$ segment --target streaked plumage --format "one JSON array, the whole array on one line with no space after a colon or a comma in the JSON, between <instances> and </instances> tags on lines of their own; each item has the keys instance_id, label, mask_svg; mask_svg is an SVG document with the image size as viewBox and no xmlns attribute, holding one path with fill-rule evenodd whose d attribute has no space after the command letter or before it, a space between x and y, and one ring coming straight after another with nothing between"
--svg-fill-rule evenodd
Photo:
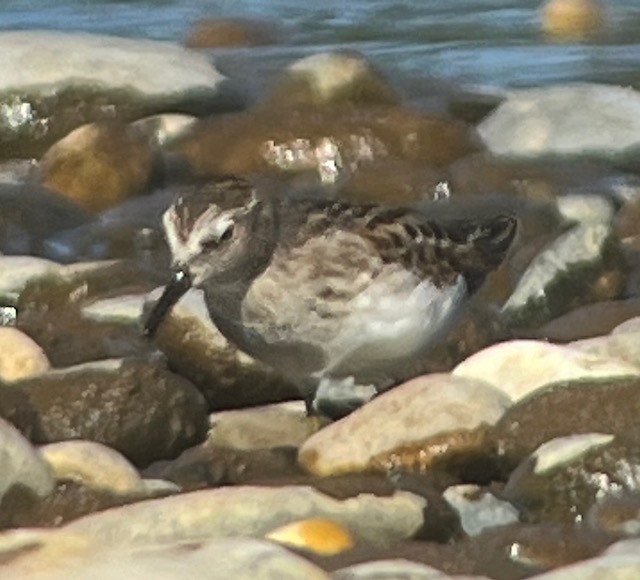
<instances>
[{"instance_id":1,"label":"streaked plumage","mask_svg":"<svg viewBox=\"0 0 640 580\"><path fill-rule=\"evenodd\" d=\"M169 295L150 317L146 327L151 334L175 297L190 284L203 288L211 318L227 338L248 353L274 367L301 384L314 385L323 379L335 381L352 380L356 383L384 388L405 377L407 363L436 340L490 271L500 264L513 238L517 221L511 216L501 216L479 222L463 220L438 223L416 210L330 201L259 198L246 183L238 182L231 193L222 189L202 192L178 201L165 214L163 222L177 272L182 272L180 291Z\"/></svg>"}]
</instances>

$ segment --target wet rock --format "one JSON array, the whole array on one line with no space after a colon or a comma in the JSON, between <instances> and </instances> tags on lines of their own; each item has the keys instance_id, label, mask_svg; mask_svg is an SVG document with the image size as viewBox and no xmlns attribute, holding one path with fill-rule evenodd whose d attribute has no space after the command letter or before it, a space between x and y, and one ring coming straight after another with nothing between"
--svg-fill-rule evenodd
<instances>
[{"instance_id":1,"label":"wet rock","mask_svg":"<svg viewBox=\"0 0 640 580\"><path fill-rule=\"evenodd\" d=\"M50 364L43 350L28 336L19 330L9 327L0 327L0 381L10 383L43 374L50 368Z\"/></svg>"},{"instance_id":2,"label":"wet rock","mask_svg":"<svg viewBox=\"0 0 640 580\"><path fill-rule=\"evenodd\" d=\"M325 555L333 555L354 548L354 539L347 529L330 520L316 519L309 519L287 524L268 533L265 537L268 539L284 545L306 550Z\"/></svg>"},{"instance_id":3,"label":"wet rock","mask_svg":"<svg viewBox=\"0 0 640 580\"><path fill-rule=\"evenodd\" d=\"M133 259L153 279L163 282L157 273L166 271L170 262L169 252L161 231L161 216L178 195L178 191L173 188L159 190L151 195L134 198L100 214L95 221L79 227L66 230L48 238L45 243L47 254L54 259L63 262L115 259ZM188 188L180 187L182 194Z\"/></svg>"},{"instance_id":4,"label":"wet rock","mask_svg":"<svg viewBox=\"0 0 640 580\"><path fill-rule=\"evenodd\" d=\"M390 497L377 497L365 494L343 501L338 501L307 487L286 486L277 488L243 486L210 490L203 490L156 500L151 500L96 514L77 520L66 527L67 531L82 533L111 545L139 546L164 541L185 542L227 536L244 536L259 537L280 526L303 519L312 518L330 519L350 530L356 539L376 545L384 545L391 541L409 537L419 529L423 522L424 500L411 494L400 492Z\"/></svg>"},{"instance_id":5,"label":"wet rock","mask_svg":"<svg viewBox=\"0 0 640 580\"><path fill-rule=\"evenodd\" d=\"M521 278L515 290L503 307L504 314L514 326L531 328L544 323L579 306L593 302L618 298L624 287L624 266L622 256L614 238L611 225L599 223L586 223L575 227L560 236L534 258Z\"/></svg>"},{"instance_id":6,"label":"wet rock","mask_svg":"<svg viewBox=\"0 0 640 580\"><path fill-rule=\"evenodd\" d=\"M374 551L358 548L327 560L309 555L311 560L319 563L329 569L343 568L357 563L393 559L403 559L428 565L447 574L446 578L465 575L504 579L531 577L545 570L563 566L598 554L615 539L610 536L565 526L512 524L483 532L476 536L448 545L442 545L429 542L409 542L397 543L387 549L379 548Z\"/></svg>"},{"instance_id":7,"label":"wet rock","mask_svg":"<svg viewBox=\"0 0 640 580\"><path fill-rule=\"evenodd\" d=\"M509 502L499 499L490 492L475 485L466 484L450 487L444 492L443 497L456 511L459 515L462 527L465 533L471 536L477 535L486 529L493 528L519 522L519 511Z\"/></svg>"},{"instance_id":8,"label":"wet rock","mask_svg":"<svg viewBox=\"0 0 640 580\"><path fill-rule=\"evenodd\" d=\"M637 424L637 419L640 382L637 378L620 378L612 379L589 379L559 382L537 391L512 406L494 428L494 436L508 472L544 443L559 437L589 433L600 433L614 435L617 439L636 445L640 438L640 431Z\"/></svg>"},{"instance_id":9,"label":"wet rock","mask_svg":"<svg viewBox=\"0 0 640 580\"><path fill-rule=\"evenodd\" d=\"M56 276L33 281L23 291L18 302L18 312L17 327L32 337L43 349L54 367L64 367L90 361L151 354L154 350L152 345L142 337L139 328L133 325L109 322L95 322L82 315L82 308L106 295L147 290L154 285L147 281L145 272L132 262L98 262L71 265L59 270Z\"/></svg>"},{"instance_id":10,"label":"wet rock","mask_svg":"<svg viewBox=\"0 0 640 580\"><path fill-rule=\"evenodd\" d=\"M212 410L223 410L271 403L300 397L299 390L265 365L256 361L229 343L211 322L200 291L192 290L173 309L160 326L155 341L168 358L171 368L191 381L201 390Z\"/></svg>"},{"instance_id":11,"label":"wet rock","mask_svg":"<svg viewBox=\"0 0 640 580\"><path fill-rule=\"evenodd\" d=\"M0 150L0 158L39 157L47 147L80 125L96 121L116 118L129 120L160 112L205 113L240 107L240 99L225 77L219 74L206 58L171 43L88 34L25 30L21 31L4 31L0 36L0 46L7 61L0 92L3 113L0 119L0 140L5 145Z\"/></svg>"},{"instance_id":12,"label":"wet rock","mask_svg":"<svg viewBox=\"0 0 640 580\"><path fill-rule=\"evenodd\" d=\"M217 487L228 485L259 483L276 483L288 480L300 480L301 472L296 461L296 449L286 447L269 449L249 450L230 449L206 443L189 448L173 461L160 461L149 466L145 471L145 477L163 478L179 485L181 489L190 491L210 487Z\"/></svg>"},{"instance_id":13,"label":"wet rock","mask_svg":"<svg viewBox=\"0 0 640 580\"><path fill-rule=\"evenodd\" d=\"M332 105L349 103L353 104L400 105L400 99L391 85L377 69L361 54L355 51L341 51L315 54L296 61L289 65L283 75L272 90L272 94L266 97L266 106L278 109L284 109Z\"/></svg>"},{"instance_id":14,"label":"wet rock","mask_svg":"<svg viewBox=\"0 0 640 580\"><path fill-rule=\"evenodd\" d=\"M487 118L478 127L480 135L491 152L500 157L519 158L540 158L553 156L582 157L623 160L633 156L639 144L640 129L637 125L640 111L640 96L631 88L608 85L582 83L512 91L504 102ZM597 132L592 129L596 126L600 127Z\"/></svg>"},{"instance_id":15,"label":"wet rock","mask_svg":"<svg viewBox=\"0 0 640 580\"><path fill-rule=\"evenodd\" d=\"M26 403L35 413L34 421L16 425L34 442L41 444L74 439L85 439L102 443L120 452L137 465L145 465L154 460L173 457L204 438L207 428L206 408L202 397L188 381L165 370L160 364L142 360L129 359L103 361L52 371L42 376L25 380L15 385L27 399Z\"/></svg>"},{"instance_id":16,"label":"wet rock","mask_svg":"<svg viewBox=\"0 0 640 580\"><path fill-rule=\"evenodd\" d=\"M293 447L299 446L328 422L320 417L308 416L304 403L300 401L277 404L261 407L214 413L210 418L210 432L208 436L208 442L212 445L244 450L257 449L263 449L286 446Z\"/></svg>"},{"instance_id":17,"label":"wet rock","mask_svg":"<svg viewBox=\"0 0 640 580\"><path fill-rule=\"evenodd\" d=\"M616 327L632 317L640 315L640 297L631 299L600 302L578 308L545 324L534 333L537 338L558 342L566 342L577 341L581 339L594 338L609 334ZM581 351L579 344L573 343L572 347L578 347ZM599 354L605 354L601 350Z\"/></svg>"},{"instance_id":18,"label":"wet rock","mask_svg":"<svg viewBox=\"0 0 640 580\"><path fill-rule=\"evenodd\" d=\"M1 513L6 512L11 503L20 500L24 500L30 503L37 499L42 499L52 492L54 487L54 481L50 468L29 443L13 426L0 418L0 459L3 467L0 476L0 501L2 505Z\"/></svg>"},{"instance_id":19,"label":"wet rock","mask_svg":"<svg viewBox=\"0 0 640 580\"><path fill-rule=\"evenodd\" d=\"M611 495L598 500L589 510L584 519L585 523L593 529L600 530L614 534L619 534L631 536L636 536L640 535L640 492Z\"/></svg>"},{"instance_id":20,"label":"wet rock","mask_svg":"<svg viewBox=\"0 0 640 580\"><path fill-rule=\"evenodd\" d=\"M557 40L572 41L579 41L603 31L606 19L603 9L597 1L593 0L549 0L542 6L541 14L542 27L545 33Z\"/></svg>"},{"instance_id":21,"label":"wet rock","mask_svg":"<svg viewBox=\"0 0 640 580\"><path fill-rule=\"evenodd\" d=\"M421 166L441 167L478 149L476 139L472 131L463 123L424 116L405 108L388 106L370 106L357 109L344 105L324 109L278 110L271 109L213 118L197 123L185 137L176 141L169 149L182 155L195 175L208 176L268 172L283 176L312 173L324 184L333 184L357 171L358 167L388 158L398 159Z\"/></svg>"},{"instance_id":22,"label":"wet rock","mask_svg":"<svg viewBox=\"0 0 640 580\"><path fill-rule=\"evenodd\" d=\"M402 161L389 159L373 164L363 166L340 186L339 197L359 203L375 203L410 206L417 203L433 201L437 195L438 187L446 183L444 173L438 169L426 167L417 167L410 163Z\"/></svg>"},{"instance_id":23,"label":"wet rock","mask_svg":"<svg viewBox=\"0 0 640 580\"><path fill-rule=\"evenodd\" d=\"M126 124L115 122L102 122L84 125L74 130L51 147L40 160L39 171L43 185L69 199L89 211L95 213L117 205L133 197L147 192L150 186L155 164L154 154L146 137Z\"/></svg>"},{"instance_id":24,"label":"wet rock","mask_svg":"<svg viewBox=\"0 0 640 580\"><path fill-rule=\"evenodd\" d=\"M402 463L402 450L415 447L415 455L421 458L421 467L425 468L442 455L443 446L453 455L466 444L465 437L474 439L473 430L484 423L493 424L499 419L510 404L509 398L481 381L462 379L443 374L419 377L383 394L345 418L325 428L307 440L300 449L299 458L301 465L314 474L323 476L351 472L360 472L371 468L374 458L378 468L389 468L397 461ZM438 438L440 451L429 456L422 450L429 446L429 440ZM377 456L391 454L398 449L398 458L385 461Z\"/></svg>"},{"instance_id":25,"label":"wet rock","mask_svg":"<svg viewBox=\"0 0 640 580\"><path fill-rule=\"evenodd\" d=\"M602 379L609 378L613 380L621 377L638 376L640 370L638 366L621 360L615 357L585 353L567 346L554 345L540 341L516 340L495 345L473 355L458 365L453 371L454 376L484 381L504 392L507 396L516 401L549 385L560 381Z\"/></svg>"},{"instance_id":26,"label":"wet rock","mask_svg":"<svg viewBox=\"0 0 640 580\"><path fill-rule=\"evenodd\" d=\"M473 572L493 577L508 578L530 576L548 569L559 568L595 555L601 552L614 539L609 536L574 529L568 526L552 525L533 525L513 524L508 526L485 531L479 535L462 542L455 551L462 561L474 562Z\"/></svg>"},{"instance_id":27,"label":"wet rock","mask_svg":"<svg viewBox=\"0 0 640 580\"><path fill-rule=\"evenodd\" d=\"M39 451L44 459L51 467L58 481L72 481L96 489L100 489L123 495L139 493L143 490L142 480L136 469L121 455L112 449L96 442L75 440L51 444L42 446Z\"/></svg>"},{"instance_id":28,"label":"wet rock","mask_svg":"<svg viewBox=\"0 0 640 580\"><path fill-rule=\"evenodd\" d=\"M573 523L581 523L586 514L594 505L608 497L615 497L621 494L638 492L640 483L640 456L636 449L623 442L616 442L613 435L598 433L590 433L559 438L546 442L539 448L513 472L504 490L504 496L522 508L528 521L547 521Z\"/></svg>"},{"instance_id":29,"label":"wet rock","mask_svg":"<svg viewBox=\"0 0 640 580\"><path fill-rule=\"evenodd\" d=\"M56 233L90 223L91 219L87 213L73 203L55 194L35 185L2 185L0 187L0 252L13 255L31 255L50 257L46 252L45 240Z\"/></svg>"},{"instance_id":30,"label":"wet rock","mask_svg":"<svg viewBox=\"0 0 640 580\"><path fill-rule=\"evenodd\" d=\"M638 545L634 546L636 552L628 554L607 554L606 552L601 556L590 559L543 574L537 577L540 580L599 580L605 578L612 580L621 580L635 578L640 574L640 559L637 555Z\"/></svg>"},{"instance_id":31,"label":"wet rock","mask_svg":"<svg viewBox=\"0 0 640 580\"><path fill-rule=\"evenodd\" d=\"M235 18L237 19L209 19L201 20L191 27L187 34L186 46L197 49L246 46L261 46L275 44L278 39L278 34L275 26L271 23L247 19Z\"/></svg>"},{"instance_id":32,"label":"wet rock","mask_svg":"<svg viewBox=\"0 0 640 580\"><path fill-rule=\"evenodd\" d=\"M0 528L4 529L15 528L57 527L86 515L139 500L144 499L145 495L122 495L108 490L89 487L70 481L60 481L54 487L53 491L45 498L37 502L29 502L22 499L12 500L10 509L3 510L0 514Z\"/></svg>"}]
</instances>

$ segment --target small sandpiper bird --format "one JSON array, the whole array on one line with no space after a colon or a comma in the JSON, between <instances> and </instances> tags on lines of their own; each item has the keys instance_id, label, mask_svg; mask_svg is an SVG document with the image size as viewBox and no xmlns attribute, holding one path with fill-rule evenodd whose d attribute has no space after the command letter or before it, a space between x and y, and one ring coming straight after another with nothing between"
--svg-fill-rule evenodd
<instances>
[{"instance_id":1,"label":"small sandpiper bird","mask_svg":"<svg viewBox=\"0 0 640 580\"><path fill-rule=\"evenodd\" d=\"M179 200L164 213L163 224L174 263L173 278L145 321L145 334L152 336L169 310L191 286L201 288L212 320L228 340L253 357L268 364L299 385L309 404L316 392L346 392L345 410L329 411L333 415L343 414L378 392L404 379L410 362L442 334L470 295L481 285L487 274L501 263L514 238L517 220L505 214L485 220L432 220L425 214L408 208L355 204L337 201L260 196L250 184L239 180L234 187L199 192Z\"/></svg>"}]
</instances>

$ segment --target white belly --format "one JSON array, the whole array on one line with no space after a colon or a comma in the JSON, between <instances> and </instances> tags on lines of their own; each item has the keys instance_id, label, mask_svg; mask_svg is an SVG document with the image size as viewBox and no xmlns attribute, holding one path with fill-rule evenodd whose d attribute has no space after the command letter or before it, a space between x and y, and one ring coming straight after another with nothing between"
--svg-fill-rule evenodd
<instances>
[{"instance_id":1,"label":"white belly","mask_svg":"<svg viewBox=\"0 0 640 580\"><path fill-rule=\"evenodd\" d=\"M411 273L401 270L384 277L379 283L374 283L351 301L349 314L335 337L327 346L327 366L320 375L371 375L393 373L393 369L424 349L437 337L460 308L466 297L466 285L461 275L452 286L439 288L427 280L418 281Z\"/></svg>"}]
</instances>

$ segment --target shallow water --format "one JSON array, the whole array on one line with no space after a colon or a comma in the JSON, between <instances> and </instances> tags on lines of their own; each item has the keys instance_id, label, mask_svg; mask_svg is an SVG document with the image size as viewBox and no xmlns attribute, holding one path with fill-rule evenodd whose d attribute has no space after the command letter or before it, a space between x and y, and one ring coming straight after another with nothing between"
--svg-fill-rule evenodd
<instances>
[{"instance_id":1,"label":"shallow water","mask_svg":"<svg viewBox=\"0 0 640 580\"><path fill-rule=\"evenodd\" d=\"M264 77L293 58L331 48L350 48L365 52L387 72L407 78L434 77L463 85L502 88L588 80L640 86L640 0L602 0L607 8L609 28L600 38L584 43L560 44L549 41L540 31L537 0L456 0L452 2L437 0L349 0L325 0L311 4L294 0L142 0L138 1L34 0L4 0L0 9L0 29L41 28L98 32L179 41L184 38L190 25L202 18L240 16L271 20L283 28L283 43L277 47L218 52L218 62L233 75L233 67L248 68L249 76Z\"/></svg>"}]
</instances>

